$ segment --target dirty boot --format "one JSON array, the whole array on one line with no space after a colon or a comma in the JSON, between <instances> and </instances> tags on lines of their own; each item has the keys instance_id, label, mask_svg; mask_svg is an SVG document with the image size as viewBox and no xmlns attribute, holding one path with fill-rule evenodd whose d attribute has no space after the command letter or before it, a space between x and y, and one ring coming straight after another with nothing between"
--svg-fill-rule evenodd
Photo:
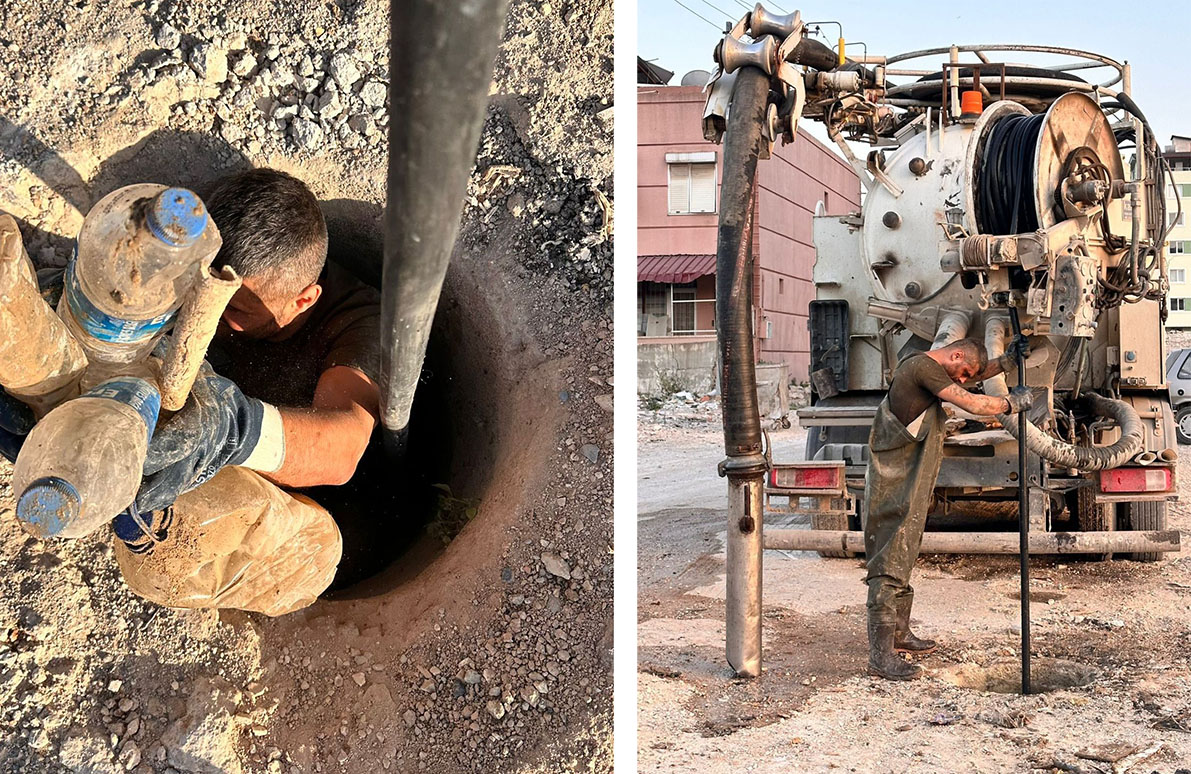
<instances>
[{"instance_id":1,"label":"dirty boot","mask_svg":"<svg viewBox=\"0 0 1191 774\"><path fill-rule=\"evenodd\" d=\"M869 649L868 674L891 680L906 680L915 679L921 676L921 669L899 657L894 649L894 641L896 622L887 616L874 617L871 613L868 622Z\"/></svg>"},{"instance_id":2,"label":"dirty boot","mask_svg":"<svg viewBox=\"0 0 1191 774\"><path fill-rule=\"evenodd\" d=\"M937 641L919 638L910 630L910 612L912 607L913 597L912 593L896 599L896 630L894 642L895 651L924 655L933 652L937 647Z\"/></svg>"}]
</instances>

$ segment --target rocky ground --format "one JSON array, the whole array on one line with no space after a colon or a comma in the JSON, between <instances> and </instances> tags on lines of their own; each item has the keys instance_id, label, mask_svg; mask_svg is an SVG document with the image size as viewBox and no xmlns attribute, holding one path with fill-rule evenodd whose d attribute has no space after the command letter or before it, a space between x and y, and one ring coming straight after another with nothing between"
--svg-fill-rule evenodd
<instances>
[{"instance_id":1,"label":"rocky ground","mask_svg":"<svg viewBox=\"0 0 1191 774\"><path fill-rule=\"evenodd\" d=\"M1191 609L1191 561L1177 553L1157 563L1034 558L1031 597L1035 683L1054 690L1026 697L1000 692L1017 683L1020 645L1018 571L1015 557L942 556L922 558L914 575L916 631L941 642L938 652L920 660L928 676L914 683L892 683L867 677L863 566L857 559L824 559L808 552L765 552L764 675L760 680L735 680L724 660L724 527L727 485L713 473L723 454L719 412L674 399L656 411L643 407L638 412L639 769L654 772L988 772L1123 772L1181 774L1191 771L1191 699L1187 620ZM770 432L776 461L801 458L806 432L796 427ZM1190 484L1183 480L1169 520L1186 542L1191 531ZM1191 447L1180 447L1179 471L1191 469Z\"/></svg>"},{"instance_id":2,"label":"rocky ground","mask_svg":"<svg viewBox=\"0 0 1191 774\"><path fill-rule=\"evenodd\" d=\"M442 554L420 543L417 566L377 597L318 602L306 611L275 620L233 612L174 611L142 602L125 589L104 534L77 541L39 541L23 535L11 515L10 467L0 467L0 770L17 772L148 772L607 771L611 766L611 189L612 4L594 0L513 2L490 93L492 97L461 231L465 274L486 273L495 320L490 330L531 373L526 392L550 408L522 420L541 419L547 453L525 462L528 470L482 504L475 519ZM386 176L387 4L313 0L52 2L0 4L0 208L18 217L29 252L39 265L63 265L88 206L116 186L149 180L197 187L228 171L250 165L280 167L305 179L331 214L376 232Z\"/></svg>"}]
</instances>

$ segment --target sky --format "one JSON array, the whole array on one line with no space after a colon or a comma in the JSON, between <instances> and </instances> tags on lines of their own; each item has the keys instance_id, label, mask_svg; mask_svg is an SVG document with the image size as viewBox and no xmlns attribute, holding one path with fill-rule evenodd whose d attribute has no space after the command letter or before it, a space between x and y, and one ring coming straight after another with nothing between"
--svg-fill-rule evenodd
<instances>
[{"instance_id":1,"label":"sky","mask_svg":"<svg viewBox=\"0 0 1191 774\"><path fill-rule=\"evenodd\" d=\"M775 12L800 10L804 21L840 21L850 54L853 43L865 42L869 53L888 55L951 45L1002 43L1062 46L1094 52L1132 65L1132 94L1164 147L1172 134L1191 135L1191 70L1185 63L1191 48L1191 4L1174 0L1135 0L1131 3L1009 0L981 3L929 0L896 3L867 1L797 5L793 0L763 3ZM734 22L754 5L746 0L638 0L638 55L676 73L670 84L677 85L684 73L694 69L713 70L711 55L726 20ZM1031 59L1028 54L1005 54L991 61L1056 64L1071 60L1057 55ZM1080 71L1085 80L1105 81L1110 69ZM802 124L818 138L827 141L821 123L809 122ZM942 62L945 56L909 63L905 66L923 70L933 61ZM830 46L838 36L835 25L822 26ZM1128 9L1146 9L1129 16ZM960 61L972 61L970 53Z\"/></svg>"}]
</instances>

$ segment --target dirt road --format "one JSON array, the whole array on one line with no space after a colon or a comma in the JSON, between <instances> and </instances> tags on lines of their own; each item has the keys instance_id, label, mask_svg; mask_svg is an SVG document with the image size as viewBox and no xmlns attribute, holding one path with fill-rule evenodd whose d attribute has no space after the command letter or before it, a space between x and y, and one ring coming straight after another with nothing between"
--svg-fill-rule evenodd
<instances>
[{"instance_id":1,"label":"dirt road","mask_svg":"<svg viewBox=\"0 0 1191 774\"><path fill-rule=\"evenodd\" d=\"M1191 769L1191 629L1191 558L1177 554L1155 564L1035 559L1032 588L1035 679L1081 677L1081 665L1096 676L1086 685L1026 697L962 688L953 683L972 684L972 668L1017 663L1020 640L1016 557L931 557L921 560L914 576L916 630L941 642L938 652L921 660L929 675L921 681L898 684L867 677L863 569L859 560L824 559L807 552L765 552L764 675L760 680L735 680L724 661L723 480L715 476L715 463L723 458L719 415L700 421L659 421L645 410L639 416L639 760L641 772L848 772L913 774L967 772L1173 772ZM801 454L805 433L796 428L772 434L778 461ZM1170 518L1188 547L1190 485L1184 483ZM1181 447L1180 468L1189 470L1191 447ZM1048 658L1076 662L1077 667L1054 668Z\"/></svg>"}]
</instances>

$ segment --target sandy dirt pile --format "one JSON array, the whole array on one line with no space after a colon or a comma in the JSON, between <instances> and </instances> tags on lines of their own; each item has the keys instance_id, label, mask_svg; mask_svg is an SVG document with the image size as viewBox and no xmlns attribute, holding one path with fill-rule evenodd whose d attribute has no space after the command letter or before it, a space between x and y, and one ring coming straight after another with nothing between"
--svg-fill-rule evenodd
<instances>
[{"instance_id":1,"label":"sandy dirt pile","mask_svg":"<svg viewBox=\"0 0 1191 774\"><path fill-rule=\"evenodd\" d=\"M811 553L766 551L764 586L765 675L760 680L734 680L724 658L724 530L727 485L714 472L724 455L718 418L675 428L671 420L639 413L639 769L652 772L892 772L909 774L965 772L1155 772L1170 774L1191 772L1191 660L1187 622L1191 607L1191 560L1178 553L1156 563L1034 558L1031 599L1035 683L1057 682L1055 691L1024 697L980 689L997 682L1016 683L1020 641L1017 561L1015 557L944 556L923 558L915 572L915 630L942 643L937 652L920 660L929 676L914 683L893 683L865 676L866 651L864 569L859 559L823 559ZM1189 540L1191 447L1180 447L1181 501L1172 506L1169 524ZM805 430L772 431L775 462L802 458Z\"/></svg>"},{"instance_id":2,"label":"sandy dirt pile","mask_svg":"<svg viewBox=\"0 0 1191 774\"><path fill-rule=\"evenodd\" d=\"M528 472L510 476L476 518L444 552L420 546L420 564L382 598L322 602L278 621L234 612L170 611L138 600L122 584L105 533L77 541L36 541L21 532L11 514L10 465L0 467L0 770L30 772L148 772L607 771L611 765L611 447L612 10L601 0L513 2L462 227L462 274L487 277L495 321L487 332L531 377L526 392L537 397L544 452L523 462ZM64 265L82 217L92 203L117 186L149 180L200 187L221 174L251 165L279 167L303 177L333 216L376 234L384 198L388 22L385 3L251 0L247 2L51 2L0 6L0 175L0 208L18 217L30 255L41 266Z\"/></svg>"}]
</instances>

